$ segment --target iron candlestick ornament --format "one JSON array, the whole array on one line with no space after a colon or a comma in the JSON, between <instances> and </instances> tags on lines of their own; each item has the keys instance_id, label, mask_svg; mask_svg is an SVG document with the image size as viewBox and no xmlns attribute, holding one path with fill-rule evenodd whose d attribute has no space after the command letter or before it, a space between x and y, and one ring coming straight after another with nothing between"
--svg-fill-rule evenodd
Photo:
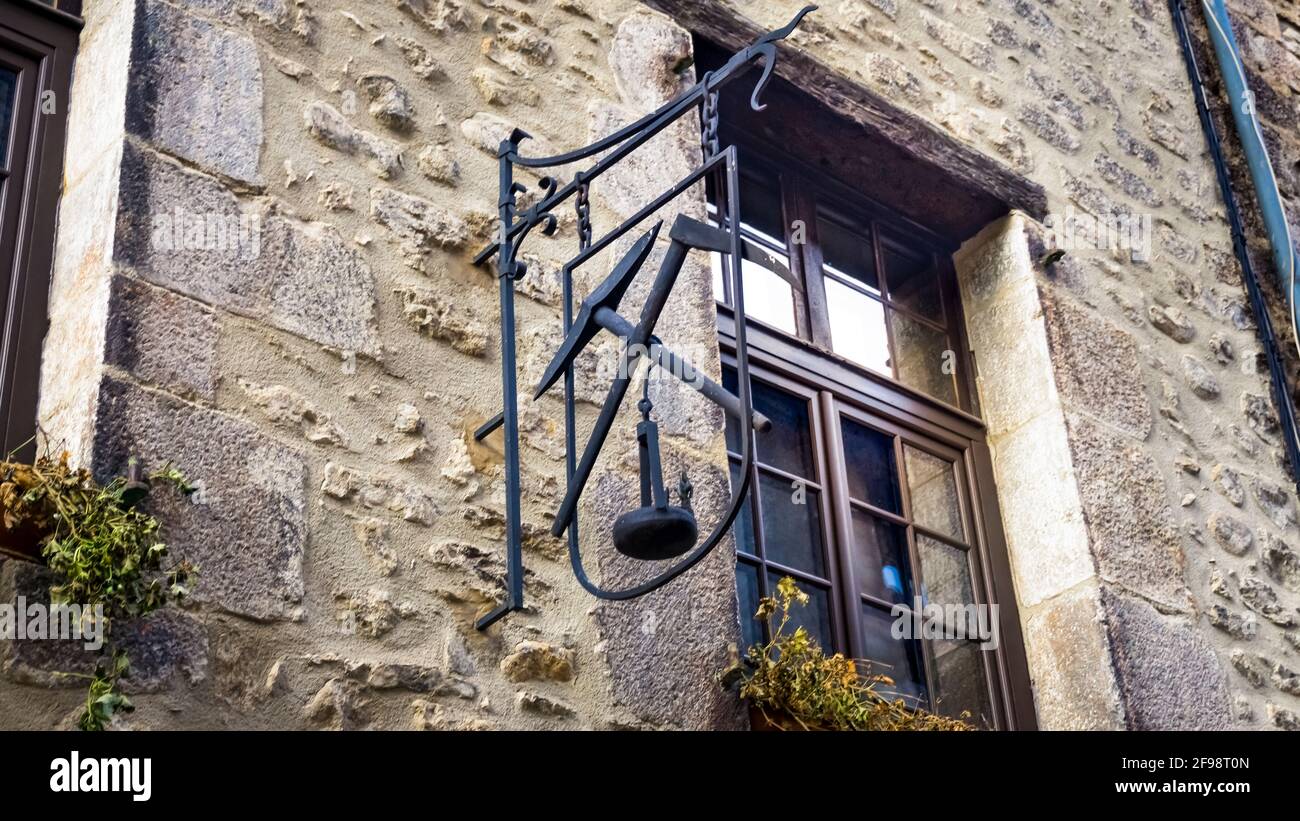
<instances>
[{"instance_id":1,"label":"iron candlestick ornament","mask_svg":"<svg viewBox=\"0 0 1300 821\"><path fill-rule=\"evenodd\" d=\"M567 486L551 531L556 537L567 532L570 563L580 584L597 597L609 600L631 599L664 586L702 560L725 536L746 500L752 463L752 436L741 436L741 475L725 515L698 546L698 525L691 503L692 485L683 471L677 486L677 504L673 504L663 479L658 434L647 389L638 403L641 418L637 428L642 506L618 516L613 527L614 548L631 557L646 560L681 559L674 565L630 589L606 590L590 580L583 567L578 534L578 503L642 358L680 378L740 422L743 430L767 430L771 423L753 409L749 378L741 265L738 165L735 146L720 151L718 137L718 90L762 61L764 67L749 100L755 112L766 108L758 101L771 79L776 60L776 42L787 38L814 6L803 7L787 25L764 35L679 96L632 124L585 147L543 159L521 156L518 145L530 135L517 128L499 145L499 237L474 258L477 266L496 256L501 323L502 410L474 433L479 441L501 426L504 430L506 589L504 601L475 624L481 630L524 605L520 503L520 463L514 284L528 273L525 264L517 259L520 247L535 227L549 237L558 227L553 210L573 196L578 218L579 252L561 268L564 339L532 395L539 399L563 377ZM707 378L654 337L655 327L691 248L730 256L739 397ZM591 183L619 161L698 106L703 126L702 164L615 229L593 241L589 197ZM601 284L584 299L573 316L572 272L698 183L710 177L726 182L718 227L679 214L668 231L669 245L642 308L634 321L619 313L620 301L644 264L664 225L658 221L640 236ZM574 394L574 360L602 329L624 340L622 361L582 453L577 459ZM549 175L538 182L545 195L529 209L519 211L516 197L528 189L514 179L515 168L559 168L599 155L604 155L563 185Z\"/></svg>"}]
</instances>

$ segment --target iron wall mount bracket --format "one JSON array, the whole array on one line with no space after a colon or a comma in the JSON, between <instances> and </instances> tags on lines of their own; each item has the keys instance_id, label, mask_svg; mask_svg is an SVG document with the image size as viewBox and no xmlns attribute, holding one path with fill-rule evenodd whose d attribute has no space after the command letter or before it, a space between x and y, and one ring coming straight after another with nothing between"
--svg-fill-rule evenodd
<instances>
[{"instance_id":1,"label":"iron wall mount bracket","mask_svg":"<svg viewBox=\"0 0 1300 821\"><path fill-rule=\"evenodd\" d=\"M474 432L477 440L503 428L505 493L506 592L501 603L475 623L483 630L507 614L524 607L515 307L515 282L527 274L526 265L517 260L519 249L536 226L547 236L557 229L556 208L575 195L579 219L579 252L562 267L563 327L566 339L536 393L539 397L563 374L567 488L552 533L567 533L571 566L580 584L593 595L608 600L628 600L662 587L698 563L723 539L746 500L753 457L751 436L742 437L740 482L733 488L730 506L706 538L670 568L631 588L608 590L590 581L583 567L578 534L577 502L629 387L631 370L619 371L579 464L576 459L573 359L602 328L629 341L625 351L637 351L674 373L685 361L662 346L652 333L689 248L704 248L728 256L736 323L736 357L739 397L707 379L691 385L740 420L743 430L768 427L768 421L753 410L749 379L743 289L740 274L743 249L739 231L738 163L734 146L720 151L716 142L718 90L762 61L763 69L749 99L756 112L767 107L759 101L776 67L776 43L788 37L815 6L803 7L788 24L762 36L673 100L628 126L582 148L550 157L531 158L520 155L520 144L530 136L517 127L499 146L498 237L474 257L476 266L496 257L501 329L502 410ZM581 322L574 327L572 272L710 174L723 185L726 207L715 227L679 218L670 231L672 242L636 324L617 314L617 302L646 257L628 259L583 304ZM588 197L591 183L637 148L698 106L705 122L704 163L613 230L592 242ZM515 180L515 168L559 168L602 155L563 186L553 175L539 180L542 197L521 213L517 198L528 189ZM648 234L652 244L658 225Z\"/></svg>"}]
</instances>

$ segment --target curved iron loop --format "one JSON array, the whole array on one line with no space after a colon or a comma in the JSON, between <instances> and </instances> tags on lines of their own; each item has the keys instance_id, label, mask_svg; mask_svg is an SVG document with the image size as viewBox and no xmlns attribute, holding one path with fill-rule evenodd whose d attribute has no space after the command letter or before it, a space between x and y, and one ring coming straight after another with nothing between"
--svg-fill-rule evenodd
<instances>
[{"instance_id":1,"label":"curved iron loop","mask_svg":"<svg viewBox=\"0 0 1300 821\"><path fill-rule=\"evenodd\" d=\"M711 552L728 533L743 504L747 503L753 463L752 435L741 436L740 480L732 490L732 499L726 515L703 542L676 564L648 580L628 588L609 590L591 581L584 568L576 532L577 512L575 508L570 526L568 549L571 567L578 582L586 591L603 600L620 601L639 597L666 585L695 566ZM741 240L735 224L739 207L738 178L735 148L730 146L723 152L726 156L727 206L724 225L729 228L731 265L734 311L742 320L735 323L737 372L741 403L745 414L740 430L753 430L753 412L745 321L743 287L740 276ZM567 465L570 481L573 475L572 445ZM563 273L569 277L572 271L566 266ZM570 429L565 435L571 439L573 433Z\"/></svg>"},{"instance_id":2,"label":"curved iron loop","mask_svg":"<svg viewBox=\"0 0 1300 821\"><path fill-rule=\"evenodd\" d=\"M518 127L501 143L498 156L500 170L499 237L476 255L474 264L482 264L500 251L505 251L497 261L502 311L502 391L505 402L501 418L506 430L507 597L501 604L475 622L481 630L523 605L523 577L519 506L517 397L514 348L513 280L524 276L525 266L515 260L518 250L534 226L545 223L544 234L554 232L557 219L549 212L575 194L586 199L590 182L677 120L692 107L703 102L702 113L709 119L716 118L716 91L762 60L763 70L749 100L756 112L767 107L759 101L775 70L776 42L788 37L815 5L801 9L788 24L764 35L673 100L635 122L583 148L551 157L529 158L519 155L519 143L530 136ZM739 320L735 325L735 354L741 418L740 475L725 515L703 541L674 566L641 583L621 590L608 590L590 581L583 567L577 530L578 519L575 495L567 522L570 561L577 581L590 593L605 600L625 600L649 593L688 571L712 551L727 534L748 497L753 467L753 412L741 266L742 250L739 229L739 176L734 145L712 156L707 145L703 165L687 179L709 171L719 159L725 159L725 214L720 214L731 268L733 308ZM546 194L517 220L516 194L523 192L512 179L513 166L532 168L563 166L609 151L561 187L551 175L540 180ZM566 472L572 490L575 474L584 476L577 484L579 492L591 465L575 466L574 372L571 361L565 366ZM563 320L567 335L572 325L572 269L609 241L606 237L593 246L589 230L579 238L583 250L562 269L564 305ZM643 316L638 335L650 336L654 323ZM632 225L650 215L648 207L633 218ZM678 185L661 197L680 195ZM622 226L610 234L622 235ZM606 404L617 404L610 395Z\"/></svg>"},{"instance_id":3,"label":"curved iron loop","mask_svg":"<svg viewBox=\"0 0 1300 821\"><path fill-rule=\"evenodd\" d=\"M777 58L774 43L787 37L807 14L817 9L817 5L809 5L802 8L787 25L765 34L748 47L738 52L719 70L711 72L689 89L664 105L627 126L585 147L554 156L535 158L520 156L517 143L530 135L517 128L511 134L514 145L506 156L512 164L530 168L539 168L563 166L588 158L612 148L610 153L596 162L583 176L587 184L640 145L675 121L680 115L700 101L702 97L741 76L761 57L764 62L764 71L751 97L751 106L760 111L766 107L757 100L770 79ZM577 192L578 185L575 179L548 194L536 207L539 213L548 212ZM499 239L484 248L474 257L474 264L482 265L500 248ZM507 234L512 238L521 230L521 226L512 226Z\"/></svg>"},{"instance_id":4,"label":"curved iron loop","mask_svg":"<svg viewBox=\"0 0 1300 821\"><path fill-rule=\"evenodd\" d=\"M622 129L582 148L559 155L537 158L522 157L516 150L509 158L516 164L527 167L546 167L566 165L592 156L640 132L657 119L672 111L676 113L664 119L671 123L687 101L693 102L703 90L713 90L741 73L760 56L766 57L766 64L759 84L751 98L751 104L759 111L766 107L758 105L758 95L768 82L775 63L775 49L773 44L790 36L807 14L819 8L811 4L804 7L784 26L768 32L746 48L738 52L720 69L714 73L710 82L702 81L661 107Z\"/></svg>"}]
</instances>

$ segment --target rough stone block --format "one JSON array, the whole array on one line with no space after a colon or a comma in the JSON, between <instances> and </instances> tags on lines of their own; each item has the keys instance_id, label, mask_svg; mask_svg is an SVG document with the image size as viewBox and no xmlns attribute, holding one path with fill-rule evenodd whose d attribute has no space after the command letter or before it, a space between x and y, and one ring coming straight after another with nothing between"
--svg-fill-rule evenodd
<instances>
[{"instance_id":1,"label":"rough stone block","mask_svg":"<svg viewBox=\"0 0 1300 821\"><path fill-rule=\"evenodd\" d=\"M734 549L725 543L677 582L631 602L601 601L597 606L597 622L606 647L614 697L643 720L693 729L742 728L744 721L733 695L725 692L712 681L715 673L727 666L727 645L739 642ZM595 478L588 491L591 499L602 500L583 513L592 520L587 533L609 533L615 515L638 497L634 477L607 472ZM609 546L587 546L600 557L599 570L603 585L611 589L633 585L659 570L617 554ZM701 539L708 528L707 512L725 510L730 495L727 476L714 468L707 477L696 471L691 475L695 486L694 508L701 513ZM680 463L665 453L665 476L674 476Z\"/></svg>"},{"instance_id":2,"label":"rough stone block","mask_svg":"<svg viewBox=\"0 0 1300 821\"><path fill-rule=\"evenodd\" d=\"M131 673L122 686L129 692L154 692L164 689L182 676L187 683L194 684L205 678L208 664L208 640L205 628L195 617L176 608L166 608L142 620L114 624L113 643L126 651L131 662ZM84 686L85 678L76 677L92 674L103 657L99 651L87 650L83 640L24 639L0 642L0 671L16 682L51 687ZM10 560L0 567L0 601L15 607L21 595L26 605L49 603L48 590L55 577L48 569L28 562Z\"/></svg>"},{"instance_id":3,"label":"rough stone block","mask_svg":"<svg viewBox=\"0 0 1300 821\"><path fill-rule=\"evenodd\" d=\"M1080 501L1062 418L1059 413L1043 413L994 445L994 465L998 483L1002 514L1017 591L1022 606L1032 607L1095 575L1096 569L1090 548L1089 535ZM1044 493L1043 488L1051 488L1054 492Z\"/></svg>"},{"instance_id":4,"label":"rough stone block","mask_svg":"<svg viewBox=\"0 0 1300 821\"><path fill-rule=\"evenodd\" d=\"M1075 473L1100 575L1171 609L1182 610L1189 606L1183 576L1184 558L1172 512L1166 497L1166 485L1153 459L1135 444L1081 417L1067 416Z\"/></svg>"},{"instance_id":5,"label":"rough stone block","mask_svg":"<svg viewBox=\"0 0 1300 821\"><path fill-rule=\"evenodd\" d=\"M1102 599L1110 632L1112 655L1125 704L1128 728L1140 730L1204 730L1227 729L1231 722L1225 672L1210 646L1190 622L1180 618L1163 616L1146 602L1103 588Z\"/></svg>"},{"instance_id":6,"label":"rough stone block","mask_svg":"<svg viewBox=\"0 0 1300 821\"><path fill-rule=\"evenodd\" d=\"M1035 609L1025 624L1026 653L1035 682L1035 698L1040 726L1044 729L1119 729L1123 727L1123 718L1097 588L1092 585L1080 585Z\"/></svg>"},{"instance_id":7,"label":"rough stone block","mask_svg":"<svg viewBox=\"0 0 1300 821\"><path fill-rule=\"evenodd\" d=\"M1152 414L1141 381L1142 372L1135 340L1130 334L1046 291L1041 298L1056 381L1063 403L1068 410L1085 412L1144 439L1151 430Z\"/></svg>"},{"instance_id":8,"label":"rough stone block","mask_svg":"<svg viewBox=\"0 0 1300 821\"><path fill-rule=\"evenodd\" d=\"M335 231L320 223L301 223L277 216L266 217L252 206L246 206L216 180L184 168L159 155L128 143L124 146L114 255L117 262L131 266L143 279L229 311L261 320L306 338L342 349L377 356L380 348L377 329L374 276L363 260Z\"/></svg>"},{"instance_id":9,"label":"rough stone block","mask_svg":"<svg viewBox=\"0 0 1300 821\"><path fill-rule=\"evenodd\" d=\"M251 38L229 31L163 3L146 0L140 11L133 40L126 117L128 131L150 141L165 150L230 179L249 184L259 184L258 163L263 133L263 84L256 46Z\"/></svg>"},{"instance_id":10,"label":"rough stone block","mask_svg":"<svg viewBox=\"0 0 1300 821\"><path fill-rule=\"evenodd\" d=\"M216 347L218 330L214 312L202 305L169 292L123 276L113 276L104 355L106 363L122 368L142 381L158 385L183 396L194 396L209 400L214 396L217 379Z\"/></svg>"},{"instance_id":11,"label":"rough stone block","mask_svg":"<svg viewBox=\"0 0 1300 821\"><path fill-rule=\"evenodd\" d=\"M100 388L94 461L96 476L102 481L124 472L129 456L138 456L149 469L172 461L200 491L187 500L161 489L150 496L146 505L163 523L163 537L176 554L199 565L200 575L192 590L194 600L212 603L229 612L260 620L292 618L303 595L302 558L306 538L304 516L306 469L301 456L267 438L246 422L108 377Z\"/></svg>"}]
</instances>

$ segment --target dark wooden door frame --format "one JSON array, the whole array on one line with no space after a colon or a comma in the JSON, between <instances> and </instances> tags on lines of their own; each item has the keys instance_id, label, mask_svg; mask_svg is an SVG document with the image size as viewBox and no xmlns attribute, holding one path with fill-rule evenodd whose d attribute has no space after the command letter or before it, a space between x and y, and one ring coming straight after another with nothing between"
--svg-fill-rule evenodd
<instances>
[{"instance_id":1,"label":"dark wooden door frame","mask_svg":"<svg viewBox=\"0 0 1300 821\"><path fill-rule=\"evenodd\" d=\"M33 0L0 0L0 62L19 70L9 164L3 199L0 203L0 428L5 456L16 449L19 458L30 459L34 452L42 347L48 324L48 300L58 217L73 61L76 53L82 21L78 17ZM42 94L52 92L52 113L42 113Z\"/></svg>"}]
</instances>

